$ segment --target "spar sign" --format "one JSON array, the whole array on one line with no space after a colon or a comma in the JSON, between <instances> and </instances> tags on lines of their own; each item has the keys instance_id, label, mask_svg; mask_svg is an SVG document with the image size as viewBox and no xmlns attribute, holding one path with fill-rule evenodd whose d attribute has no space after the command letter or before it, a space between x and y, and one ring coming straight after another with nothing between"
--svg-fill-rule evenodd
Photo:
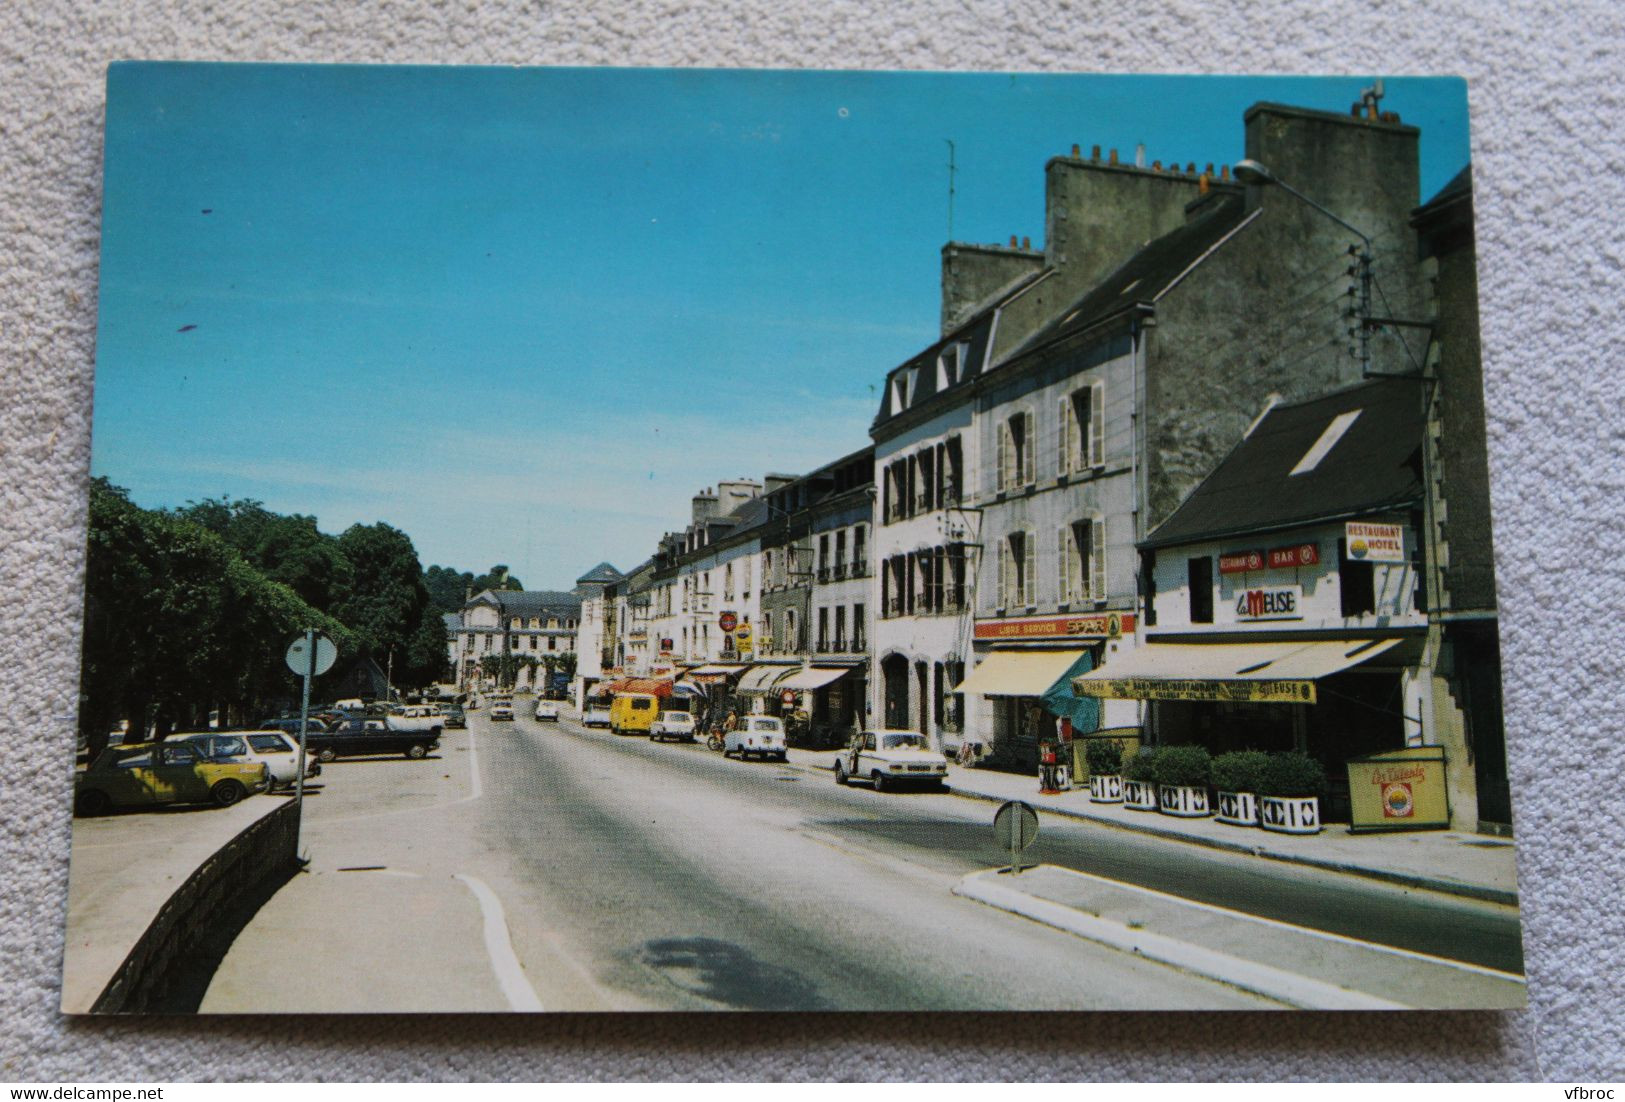
<instances>
[{"instance_id":1,"label":"spar sign","mask_svg":"<svg viewBox=\"0 0 1625 1102\"><path fill-rule=\"evenodd\" d=\"M1364 522L1347 522L1346 527L1346 539L1347 555L1350 560L1383 563L1404 563L1406 559L1404 551L1403 528L1397 524L1379 524Z\"/></svg>"}]
</instances>

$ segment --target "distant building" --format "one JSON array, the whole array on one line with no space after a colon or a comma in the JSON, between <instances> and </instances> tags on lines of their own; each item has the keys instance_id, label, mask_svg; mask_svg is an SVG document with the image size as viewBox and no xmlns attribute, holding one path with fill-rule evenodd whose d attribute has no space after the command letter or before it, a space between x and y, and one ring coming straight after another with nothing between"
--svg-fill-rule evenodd
<instances>
[{"instance_id":1,"label":"distant building","mask_svg":"<svg viewBox=\"0 0 1625 1102\"><path fill-rule=\"evenodd\" d=\"M479 661L491 654L510 654L535 658L537 664L521 667L514 687L532 689L544 683L548 663L560 660L566 654L576 655L582 597L576 592L487 590L467 600L460 615L460 625L456 628L453 661L458 687L466 690L480 683Z\"/></svg>"}]
</instances>

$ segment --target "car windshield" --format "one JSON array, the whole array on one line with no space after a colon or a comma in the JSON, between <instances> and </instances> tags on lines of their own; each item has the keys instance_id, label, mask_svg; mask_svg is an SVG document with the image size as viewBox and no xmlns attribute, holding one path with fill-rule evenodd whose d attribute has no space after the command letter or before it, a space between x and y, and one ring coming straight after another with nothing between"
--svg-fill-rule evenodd
<instances>
[{"instance_id":1,"label":"car windshield","mask_svg":"<svg viewBox=\"0 0 1625 1102\"><path fill-rule=\"evenodd\" d=\"M292 747L281 735L264 734L249 736L248 742L256 752L265 753L291 753Z\"/></svg>"},{"instance_id":2,"label":"car windshield","mask_svg":"<svg viewBox=\"0 0 1625 1102\"><path fill-rule=\"evenodd\" d=\"M751 722L751 729L759 731L769 731L776 732L782 730L782 725L778 719L756 719Z\"/></svg>"},{"instance_id":3,"label":"car windshield","mask_svg":"<svg viewBox=\"0 0 1625 1102\"><path fill-rule=\"evenodd\" d=\"M911 734L892 734L883 736L881 742L881 748L889 750L894 749L924 749L922 736L910 733Z\"/></svg>"}]
</instances>

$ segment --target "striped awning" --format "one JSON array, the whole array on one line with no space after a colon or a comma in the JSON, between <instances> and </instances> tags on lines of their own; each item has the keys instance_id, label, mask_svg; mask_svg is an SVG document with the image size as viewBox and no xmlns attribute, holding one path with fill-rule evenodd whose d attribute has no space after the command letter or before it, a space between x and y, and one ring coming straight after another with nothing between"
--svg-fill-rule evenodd
<instances>
[{"instance_id":1,"label":"striped awning","mask_svg":"<svg viewBox=\"0 0 1625 1102\"><path fill-rule=\"evenodd\" d=\"M743 693L765 694L776 689L778 681L798 672L801 668L797 665L763 665L753 667L741 677L737 691Z\"/></svg>"}]
</instances>

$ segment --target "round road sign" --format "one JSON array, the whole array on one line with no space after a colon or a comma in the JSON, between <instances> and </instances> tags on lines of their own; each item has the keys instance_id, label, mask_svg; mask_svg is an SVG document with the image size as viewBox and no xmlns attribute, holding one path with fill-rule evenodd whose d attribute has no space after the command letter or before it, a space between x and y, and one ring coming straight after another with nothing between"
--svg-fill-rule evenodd
<instances>
[{"instance_id":1,"label":"round road sign","mask_svg":"<svg viewBox=\"0 0 1625 1102\"><path fill-rule=\"evenodd\" d=\"M796 694L794 690L787 689L782 691L780 699L783 706L793 706L796 701Z\"/></svg>"},{"instance_id":2,"label":"round road sign","mask_svg":"<svg viewBox=\"0 0 1625 1102\"><path fill-rule=\"evenodd\" d=\"M997 810L994 822L994 831L997 842L1004 850L1021 851L1032 845L1038 834L1038 815L1030 805L1020 801L1007 801Z\"/></svg>"},{"instance_id":3,"label":"round road sign","mask_svg":"<svg viewBox=\"0 0 1625 1102\"><path fill-rule=\"evenodd\" d=\"M324 635L315 635L315 661L314 670L310 669L306 637L301 635L290 644L285 655L288 666L295 674L302 677L311 672L319 675L330 670L336 661L337 653L335 644Z\"/></svg>"},{"instance_id":4,"label":"round road sign","mask_svg":"<svg viewBox=\"0 0 1625 1102\"><path fill-rule=\"evenodd\" d=\"M738 620L736 614L731 611L725 611L720 614L718 622L720 630L724 632L732 632L738 624Z\"/></svg>"}]
</instances>

